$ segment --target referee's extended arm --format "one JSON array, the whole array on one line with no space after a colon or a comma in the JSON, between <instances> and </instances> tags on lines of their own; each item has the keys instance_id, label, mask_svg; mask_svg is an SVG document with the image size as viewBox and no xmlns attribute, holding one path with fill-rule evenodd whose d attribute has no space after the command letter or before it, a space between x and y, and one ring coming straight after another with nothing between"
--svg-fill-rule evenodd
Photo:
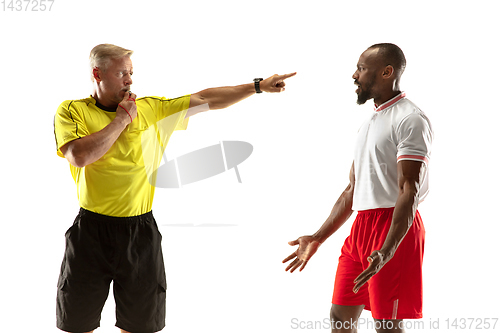
<instances>
[{"instance_id":1,"label":"referee's extended arm","mask_svg":"<svg viewBox=\"0 0 500 333\"><path fill-rule=\"evenodd\" d=\"M242 84L244 85L209 88L190 95L190 108L187 113L186 117L190 117L204 110L200 108L198 109L193 107L208 104L208 110L224 109L247 98L256 93L254 83ZM260 82L260 88L262 92L277 93L281 92L285 90L285 80L296 75L296 72L288 74L280 75L276 74Z\"/></svg>"}]
</instances>

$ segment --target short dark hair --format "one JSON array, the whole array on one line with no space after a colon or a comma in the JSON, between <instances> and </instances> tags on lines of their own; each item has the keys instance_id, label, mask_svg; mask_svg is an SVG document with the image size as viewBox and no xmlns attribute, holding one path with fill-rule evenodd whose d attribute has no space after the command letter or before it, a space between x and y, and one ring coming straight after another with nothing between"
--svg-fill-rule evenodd
<instances>
[{"instance_id":1,"label":"short dark hair","mask_svg":"<svg viewBox=\"0 0 500 333\"><path fill-rule=\"evenodd\" d=\"M374 44L367 49L378 49L379 51L377 55L379 55L381 59L385 62L384 66L390 65L394 68L398 76L401 76L405 69L406 65L406 59L403 52L397 45L389 43L381 43L377 44Z\"/></svg>"}]
</instances>

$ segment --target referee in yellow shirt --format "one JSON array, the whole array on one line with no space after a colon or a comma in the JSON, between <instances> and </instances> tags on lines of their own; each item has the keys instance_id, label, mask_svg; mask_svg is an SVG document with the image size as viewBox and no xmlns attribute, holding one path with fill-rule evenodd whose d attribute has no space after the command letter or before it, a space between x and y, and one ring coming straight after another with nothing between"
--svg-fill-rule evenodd
<instances>
[{"instance_id":1,"label":"referee in yellow shirt","mask_svg":"<svg viewBox=\"0 0 500 333\"><path fill-rule=\"evenodd\" d=\"M58 155L69 160L71 173L76 184L80 210L73 224L66 233L66 247L58 283L57 300L57 328L69 332L91 332L99 326L101 313L112 280L116 305L116 325L123 332L144 333L161 331L165 325L165 297L166 285L160 233L151 211L155 186L150 170L158 169L162 153L173 131L187 128L189 117L203 110L225 108L259 92L280 92L284 90L284 80L296 74L274 75L264 80L256 79L251 83L236 86L205 89L197 93L173 99L161 97L138 97L131 91L133 68L130 57L134 51L110 44L101 44L93 48L90 54L91 77L94 87L92 95L85 99L64 101L58 108L54 121L54 129ZM142 136L150 128L155 128L160 144L153 148L152 159L143 155ZM167 118L161 127L156 125Z\"/></svg>"}]
</instances>

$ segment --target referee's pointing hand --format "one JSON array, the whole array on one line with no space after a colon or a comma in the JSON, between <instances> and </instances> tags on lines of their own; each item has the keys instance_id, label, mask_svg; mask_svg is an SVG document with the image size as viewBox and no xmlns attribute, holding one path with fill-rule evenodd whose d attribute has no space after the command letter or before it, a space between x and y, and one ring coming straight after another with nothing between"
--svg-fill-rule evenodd
<instances>
[{"instance_id":1,"label":"referee's pointing hand","mask_svg":"<svg viewBox=\"0 0 500 333\"><path fill-rule=\"evenodd\" d=\"M284 80L288 78L292 77L296 75L296 72L288 74L280 75L276 74L260 82L260 89L264 92L268 92L272 93L281 92L285 90L285 84Z\"/></svg>"}]
</instances>

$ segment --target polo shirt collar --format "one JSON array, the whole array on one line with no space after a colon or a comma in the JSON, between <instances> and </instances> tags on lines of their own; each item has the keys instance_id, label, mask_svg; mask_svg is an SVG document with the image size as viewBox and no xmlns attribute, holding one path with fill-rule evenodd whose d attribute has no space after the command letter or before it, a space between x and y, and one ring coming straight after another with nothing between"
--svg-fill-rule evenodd
<instances>
[{"instance_id":1,"label":"polo shirt collar","mask_svg":"<svg viewBox=\"0 0 500 333\"><path fill-rule=\"evenodd\" d=\"M94 99L92 95L90 97L96 106L97 107L102 110L104 111L111 112L116 112L116 106L115 108L111 107L107 107L101 104Z\"/></svg>"},{"instance_id":2,"label":"polo shirt collar","mask_svg":"<svg viewBox=\"0 0 500 333\"><path fill-rule=\"evenodd\" d=\"M402 92L396 96L388 101L378 106L375 104L374 108L376 112L378 112L388 108L396 103L400 100L406 97L406 93L404 92Z\"/></svg>"}]
</instances>

